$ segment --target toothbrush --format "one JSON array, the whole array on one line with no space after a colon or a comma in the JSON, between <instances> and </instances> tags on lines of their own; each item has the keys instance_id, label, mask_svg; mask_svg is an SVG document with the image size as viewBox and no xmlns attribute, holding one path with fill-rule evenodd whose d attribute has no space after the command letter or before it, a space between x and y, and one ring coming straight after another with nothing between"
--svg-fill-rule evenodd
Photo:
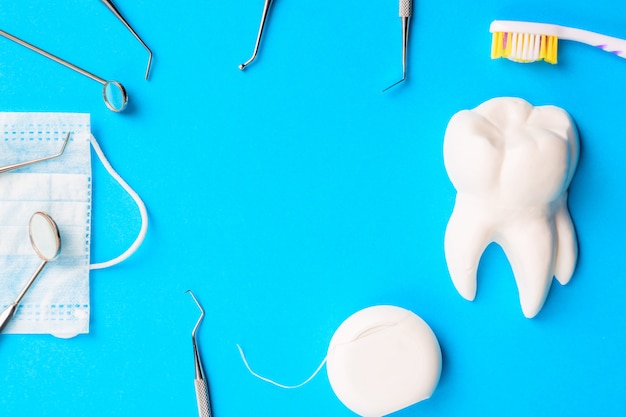
<instances>
[{"instance_id":1,"label":"toothbrush","mask_svg":"<svg viewBox=\"0 0 626 417\"><path fill-rule=\"evenodd\" d=\"M580 29L550 24L515 21L501 21L497 20L492 22L489 32L493 33L491 59L502 58L507 58L514 61L525 63L543 60L552 64L557 64L558 39L575 41L591 45L626 59L626 40L608 36Z\"/></svg>"}]
</instances>

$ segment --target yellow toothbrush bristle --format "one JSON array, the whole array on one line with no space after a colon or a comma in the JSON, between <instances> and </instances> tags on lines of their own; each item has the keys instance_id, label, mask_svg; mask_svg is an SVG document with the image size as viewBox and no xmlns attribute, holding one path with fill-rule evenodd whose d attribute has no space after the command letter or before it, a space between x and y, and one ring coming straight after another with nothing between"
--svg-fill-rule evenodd
<instances>
[{"instance_id":1,"label":"yellow toothbrush bristle","mask_svg":"<svg viewBox=\"0 0 626 417\"><path fill-rule=\"evenodd\" d=\"M503 35L505 35L501 32L494 32L492 38L492 46L491 57L492 59L501 58L503 55L503 47L502 49L503 41Z\"/></svg>"},{"instance_id":2,"label":"yellow toothbrush bristle","mask_svg":"<svg viewBox=\"0 0 626 417\"><path fill-rule=\"evenodd\" d=\"M557 64L558 46L558 38L555 36L539 35L509 32L494 32L492 38L491 59L503 58L507 58L516 62L526 63L543 60L552 64Z\"/></svg>"},{"instance_id":3,"label":"yellow toothbrush bristle","mask_svg":"<svg viewBox=\"0 0 626 417\"><path fill-rule=\"evenodd\" d=\"M549 36L547 41L548 45L548 49L547 54L545 61L550 63L552 64L556 64L557 62L558 42L558 38L555 36Z\"/></svg>"}]
</instances>

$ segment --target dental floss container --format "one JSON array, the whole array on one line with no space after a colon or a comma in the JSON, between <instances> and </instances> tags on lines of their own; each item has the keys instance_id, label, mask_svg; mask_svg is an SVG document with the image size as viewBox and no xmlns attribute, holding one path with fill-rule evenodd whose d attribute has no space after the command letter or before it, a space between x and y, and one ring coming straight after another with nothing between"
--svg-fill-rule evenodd
<instances>
[{"instance_id":1,"label":"dental floss container","mask_svg":"<svg viewBox=\"0 0 626 417\"><path fill-rule=\"evenodd\" d=\"M327 373L331 387L341 402L348 408L362 417L380 417L400 410L430 397L434 391L439 381L442 360L440 347L435 335L427 323L411 311L396 306L380 305L363 309L352 315L341 324L332 337L327 354Z\"/></svg>"}]
</instances>

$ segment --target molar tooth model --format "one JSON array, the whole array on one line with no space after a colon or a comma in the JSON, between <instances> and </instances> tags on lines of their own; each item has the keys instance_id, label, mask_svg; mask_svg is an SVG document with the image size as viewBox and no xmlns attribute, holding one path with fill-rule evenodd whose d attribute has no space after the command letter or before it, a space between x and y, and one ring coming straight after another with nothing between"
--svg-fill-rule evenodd
<instances>
[{"instance_id":1,"label":"molar tooth model","mask_svg":"<svg viewBox=\"0 0 626 417\"><path fill-rule=\"evenodd\" d=\"M541 310L554 276L563 285L569 281L574 271L578 252L575 232L567 206L568 187L576 169L579 151L578 135L571 118L563 109L553 106L533 106L524 100L517 98L494 98L471 110L462 110L452 117L446 130L444 141L444 162L449 177L457 191L455 205L445 233L445 256L453 283L463 297L472 301L476 294L477 269L480 258L487 245L494 242L501 246L510 262L517 285L522 309L525 316L531 319Z\"/></svg>"}]
</instances>

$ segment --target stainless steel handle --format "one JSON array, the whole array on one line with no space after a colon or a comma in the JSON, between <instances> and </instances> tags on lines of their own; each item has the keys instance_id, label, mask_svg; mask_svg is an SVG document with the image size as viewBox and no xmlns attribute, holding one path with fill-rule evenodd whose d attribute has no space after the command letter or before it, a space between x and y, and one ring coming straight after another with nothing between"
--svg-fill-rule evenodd
<instances>
[{"instance_id":1,"label":"stainless steel handle","mask_svg":"<svg viewBox=\"0 0 626 417\"><path fill-rule=\"evenodd\" d=\"M13 303L8 306L0 315L0 333L4 329L11 319L15 314L17 310L18 303Z\"/></svg>"},{"instance_id":2,"label":"stainless steel handle","mask_svg":"<svg viewBox=\"0 0 626 417\"><path fill-rule=\"evenodd\" d=\"M208 389L205 379L195 378L194 381L198 409L198 413L199 417L211 417L211 408Z\"/></svg>"},{"instance_id":3,"label":"stainless steel handle","mask_svg":"<svg viewBox=\"0 0 626 417\"><path fill-rule=\"evenodd\" d=\"M400 0L399 7L399 16L402 17L410 17L412 13L412 0Z\"/></svg>"}]
</instances>

